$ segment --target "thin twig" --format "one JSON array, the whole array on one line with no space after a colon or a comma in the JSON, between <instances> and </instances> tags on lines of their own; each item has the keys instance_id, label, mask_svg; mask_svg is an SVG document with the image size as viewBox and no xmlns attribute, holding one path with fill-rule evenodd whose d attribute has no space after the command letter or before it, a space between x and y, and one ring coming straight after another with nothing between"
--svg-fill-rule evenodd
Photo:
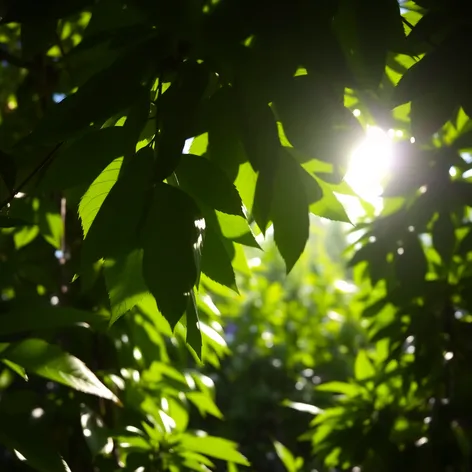
<instances>
[{"instance_id":1,"label":"thin twig","mask_svg":"<svg viewBox=\"0 0 472 472\"><path fill-rule=\"evenodd\" d=\"M56 145L47 155L19 185L16 189L13 190L10 196L0 203L0 211L1 211L12 202L15 197L30 181L44 166L48 164L56 152L61 146L63 143L61 142Z\"/></svg>"}]
</instances>

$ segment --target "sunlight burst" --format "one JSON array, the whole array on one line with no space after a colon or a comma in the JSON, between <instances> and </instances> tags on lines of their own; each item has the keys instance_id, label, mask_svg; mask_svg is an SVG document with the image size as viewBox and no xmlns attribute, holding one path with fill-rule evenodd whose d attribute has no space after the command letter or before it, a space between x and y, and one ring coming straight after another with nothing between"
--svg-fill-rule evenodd
<instances>
[{"instance_id":1,"label":"sunlight burst","mask_svg":"<svg viewBox=\"0 0 472 472\"><path fill-rule=\"evenodd\" d=\"M366 137L353 152L351 156L346 176L346 180L357 194L368 202L373 203L379 198L382 192L382 184L385 177L387 176L392 164L392 140L388 133L377 127L368 127L366 131Z\"/></svg>"}]
</instances>

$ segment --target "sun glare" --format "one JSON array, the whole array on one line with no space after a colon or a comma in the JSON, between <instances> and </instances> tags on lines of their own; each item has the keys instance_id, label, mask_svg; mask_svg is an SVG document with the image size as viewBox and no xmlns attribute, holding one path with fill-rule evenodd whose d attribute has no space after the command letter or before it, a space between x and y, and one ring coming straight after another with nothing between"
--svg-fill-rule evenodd
<instances>
[{"instance_id":1,"label":"sun glare","mask_svg":"<svg viewBox=\"0 0 472 472\"><path fill-rule=\"evenodd\" d=\"M351 186L356 193L364 199L370 202L377 199L382 194L382 183L384 179L388 174L392 163L392 140L388 133L377 127L367 127L365 138L353 152L351 156L346 176L346 180Z\"/></svg>"},{"instance_id":2,"label":"sun glare","mask_svg":"<svg viewBox=\"0 0 472 472\"><path fill-rule=\"evenodd\" d=\"M376 212L380 211L382 207L382 184L384 179L388 174L390 170L393 158L392 145L392 133L388 133L377 127L369 126L366 131L365 137L353 151L350 158L345 180L359 197L373 206ZM339 199L344 206L352 222L356 221L364 215L365 211L358 198L342 195L338 195Z\"/></svg>"}]
</instances>

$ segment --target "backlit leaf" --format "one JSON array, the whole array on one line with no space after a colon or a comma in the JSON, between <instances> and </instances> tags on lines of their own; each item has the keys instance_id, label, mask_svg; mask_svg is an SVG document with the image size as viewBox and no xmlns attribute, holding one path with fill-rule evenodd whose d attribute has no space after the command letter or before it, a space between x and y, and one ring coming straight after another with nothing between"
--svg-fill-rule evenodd
<instances>
[{"instance_id":1,"label":"backlit leaf","mask_svg":"<svg viewBox=\"0 0 472 472\"><path fill-rule=\"evenodd\" d=\"M110 324L114 323L124 314L134 307L145 295L148 291L142 275L142 260L143 256L141 248L135 250L117 257L116 260L110 259L106 260L104 266L104 274L110 300L112 316L110 320Z\"/></svg>"},{"instance_id":2,"label":"backlit leaf","mask_svg":"<svg viewBox=\"0 0 472 472\"><path fill-rule=\"evenodd\" d=\"M26 372L30 372L70 387L76 390L114 401L119 402L115 395L106 387L100 381L90 369L79 359L69 354L64 352L57 346L51 345L40 339L29 339L18 343L14 344L1 354L5 358L25 368Z\"/></svg>"}]
</instances>

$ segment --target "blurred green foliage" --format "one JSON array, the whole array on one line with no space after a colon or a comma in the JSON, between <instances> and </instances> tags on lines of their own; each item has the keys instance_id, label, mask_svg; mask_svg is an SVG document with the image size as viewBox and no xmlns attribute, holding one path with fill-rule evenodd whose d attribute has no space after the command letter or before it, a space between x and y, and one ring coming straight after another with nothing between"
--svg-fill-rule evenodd
<instances>
[{"instance_id":1,"label":"blurred green foliage","mask_svg":"<svg viewBox=\"0 0 472 472\"><path fill-rule=\"evenodd\" d=\"M393 0L279 1L207 0L2 0L0 12L0 470L54 472L263 471L469 472L472 458L471 359L471 327L472 88L469 82L472 8L466 0L423 0L400 2ZM394 164L384 186L382 209L361 201L365 214L353 227L341 200L357 198L344 178L350 153L373 124L392 134Z\"/></svg>"}]
</instances>

